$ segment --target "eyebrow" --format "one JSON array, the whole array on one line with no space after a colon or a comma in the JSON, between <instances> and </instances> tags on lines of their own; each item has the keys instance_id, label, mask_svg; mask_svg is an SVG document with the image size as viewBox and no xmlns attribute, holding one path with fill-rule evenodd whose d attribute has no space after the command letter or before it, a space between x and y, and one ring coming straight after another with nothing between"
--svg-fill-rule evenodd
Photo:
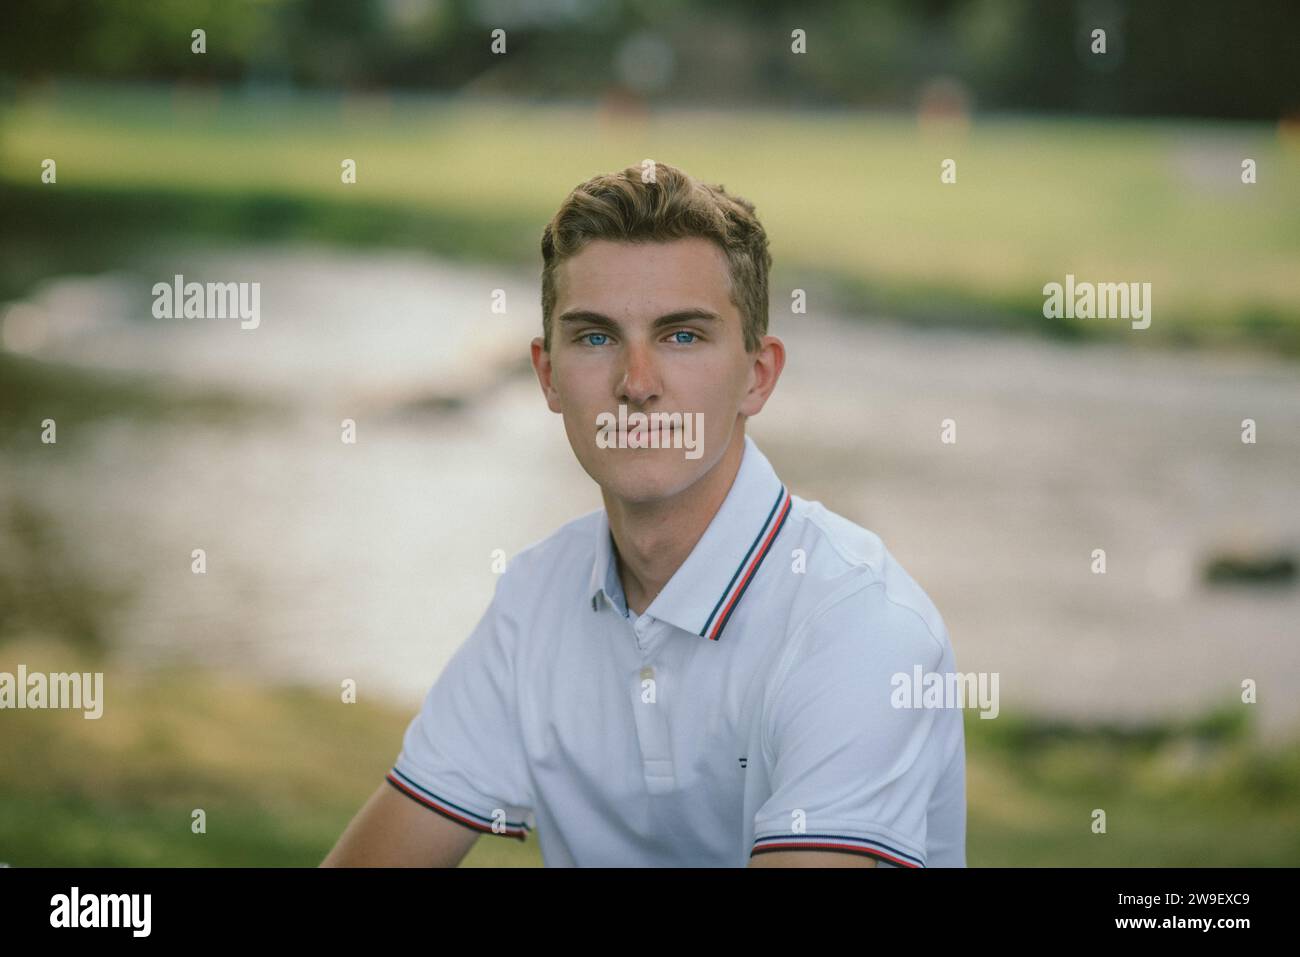
<instances>
[{"instance_id":1,"label":"eyebrow","mask_svg":"<svg viewBox=\"0 0 1300 957\"><path fill-rule=\"evenodd\" d=\"M720 317L712 311L696 308L690 308L662 315L653 321L651 328L655 329L690 321L714 322L720 321ZM619 328L619 323L615 320L597 312L586 310L570 310L559 316L560 324L578 324L593 325L613 329Z\"/></svg>"}]
</instances>

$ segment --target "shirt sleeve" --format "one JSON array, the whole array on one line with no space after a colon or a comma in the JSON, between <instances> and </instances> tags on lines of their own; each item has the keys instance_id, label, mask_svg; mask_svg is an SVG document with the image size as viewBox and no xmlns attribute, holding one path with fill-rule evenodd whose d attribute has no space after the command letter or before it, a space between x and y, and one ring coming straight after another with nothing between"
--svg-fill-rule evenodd
<instances>
[{"instance_id":1,"label":"shirt sleeve","mask_svg":"<svg viewBox=\"0 0 1300 957\"><path fill-rule=\"evenodd\" d=\"M393 787L430 809L475 830L523 840L534 824L528 774L518 722L513 652L519 622L502 610L507 572L499 579L492 602L466 641L459 647L425 696L421 709L407 727L400 752L386 779Z\"/></svg>"},{"instance_id":2,"label":"shirt sleeve","mask_svg":"<svg viewBox=\"0 0 1300 957\"><path fill-rule=\"evenodd\" d=\"M753 854L772 851L811 850L865 854L884 864L901 867L926 867L927 809L943 769L948 766L962 719L962 710L897 706L902 675L911 689L916 666L924 673L953 670L952 651L942 621L935 611L929 624L915 609L891 600L882 582L874 582L839 601L809 624L771 698L765 727L771 794L755 814Z\"/></svg>"}]
</instances>

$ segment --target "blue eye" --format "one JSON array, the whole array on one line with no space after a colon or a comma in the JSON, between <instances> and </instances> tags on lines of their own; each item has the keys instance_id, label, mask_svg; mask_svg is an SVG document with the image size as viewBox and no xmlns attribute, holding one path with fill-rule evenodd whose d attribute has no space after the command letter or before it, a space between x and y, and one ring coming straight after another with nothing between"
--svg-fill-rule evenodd
<instances>
[{"instance_id":1,"label":"blue eye","mask_svg":"<svg viewBox=\"0 0 1300 957\"><path fill-rule=\"evenodd\" d=\"M674 341L680 344L688 344L698 338L696 333L684 330L679 330L674 333ZM689 336L693 338L686 340L676 338L682 336Z\"/></svg>"},{"instance_id":2,"label":"blue eye","mask_svg":"<svg viewBox=\"0 0 1300 957\"><path fill-rule=\"evenodd\" d=\"M591 345L604 345L603 341L608 338L604 333L589 333L583 335L582 339ZM601 340L601 342L588 342L593 336Z\"/></svg>"}]
</instances>

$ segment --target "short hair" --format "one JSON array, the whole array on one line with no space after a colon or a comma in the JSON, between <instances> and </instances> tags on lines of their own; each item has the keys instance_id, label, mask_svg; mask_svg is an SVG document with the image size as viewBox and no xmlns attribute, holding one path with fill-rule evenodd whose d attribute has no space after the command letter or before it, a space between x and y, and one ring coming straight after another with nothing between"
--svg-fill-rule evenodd
<instances>
[{"instance_id":1,"label":"short hair","mask_svg":"<svg viewBox=\"0 0 1300 957\"><path fill-rule=\"evenodd\" d=\"M631 166L621 171L599 175L573 189L542 233L542 303L544 348L549 351L554 308L557 298L555 273L559 265L596 239L631 242L661 242L696 236L712 241L726 254L731 282L729 297L741 316L746 351L756 352L768 326L768 275L772 263L766 233L757 218L753 203L727 192L723 186L704 183L671 165L655 162L653 182L643 182L643 166Z\"/></svg>"}]
</instances>

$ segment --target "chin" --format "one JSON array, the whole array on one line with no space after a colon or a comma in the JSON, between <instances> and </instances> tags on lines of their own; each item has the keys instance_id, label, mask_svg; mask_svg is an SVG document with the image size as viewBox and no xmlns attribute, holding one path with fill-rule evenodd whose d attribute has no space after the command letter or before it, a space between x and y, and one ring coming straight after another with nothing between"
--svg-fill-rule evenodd
<instances>
[{"instance_id":1,"label":"chin","mask_svg":"<svg viewBox=\"0 0 1300 957\"><path fill-rule=\"evenodd\" d=\"M647 503L669 498L683 491L700 478L704 471L699 460L686 460L681 449L640 450L622 449L596 449L594 466L586 469L594 480L608 493L630 503Z\"/></svg>"}]
</instances>

